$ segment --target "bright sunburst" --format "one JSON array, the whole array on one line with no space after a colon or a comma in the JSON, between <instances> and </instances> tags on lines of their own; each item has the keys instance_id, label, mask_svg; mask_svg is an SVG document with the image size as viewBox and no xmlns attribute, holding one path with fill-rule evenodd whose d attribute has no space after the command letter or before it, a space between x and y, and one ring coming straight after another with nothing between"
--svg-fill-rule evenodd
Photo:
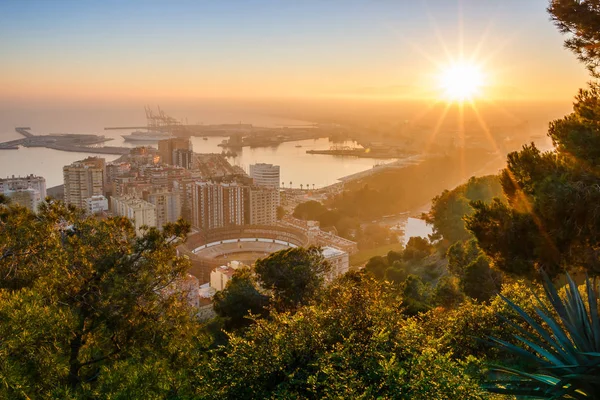
<instances>
[{"instance_id":1,"label":"bright sunburst","mask_svg":"<svg viewBox=\"0 0 600 400\"><path fill-rule=\"evenodd\" d=\"M475 64L471 64L466 62L458 62L451 65L442 70L439 79L440 88L445 99L452 101L469 101L481 95L481 90L484 84L484 76L480 67Z\"/></svg>"}]
</instances>

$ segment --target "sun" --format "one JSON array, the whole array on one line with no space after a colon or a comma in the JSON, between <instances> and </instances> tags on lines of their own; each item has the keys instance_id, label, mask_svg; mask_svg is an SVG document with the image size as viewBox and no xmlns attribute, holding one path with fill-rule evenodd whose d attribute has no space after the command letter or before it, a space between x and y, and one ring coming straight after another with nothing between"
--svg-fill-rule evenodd
<instances>
[{"instance_id":1,"label":"sun","mask_svg":"<svg viewBox=\"0 0 600 400\"><path fill-rule=\"evenodd\" d=\"M459 101L459 102L472 100L481 95L481 91L484 84L484 75L481 69L478 65L465 62L458 62L445 67L441 72L439 78L439 84L444 98L450 101Z\"/></svg>"}]
</instances>

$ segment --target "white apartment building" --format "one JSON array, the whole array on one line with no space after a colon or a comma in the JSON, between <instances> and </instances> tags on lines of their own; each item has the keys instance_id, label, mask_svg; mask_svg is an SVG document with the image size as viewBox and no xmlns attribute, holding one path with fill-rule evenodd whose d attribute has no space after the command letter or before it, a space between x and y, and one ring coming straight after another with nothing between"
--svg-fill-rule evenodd
<instances>
[{"instance_id":1,"label":"white apartment building","mask_svg":"<svg viewBox=\"0 0 600 400\"><path fill-rule=\"evenodd\" d=\"M322 254L326 261L331 265L331 269L325 279L329 282L342 275L349 271L349 255L347 252L331 247L322 247Z\"/></svg>"},{"instance_id":2,"label":"white apartment building","mask_svg":"<svg viewBox=\"0 0 600 400\"><path fill-rule=\"evenodd\" d=\"M160 191L162 192L149 193L145 195L145 199L156 207L156 226L161 230L165 224L177 222L181 215L181 206L180 195L178 192Z\"/></svg>"},{"instance_id":3,"label":"white apartment building","mask_svg":"<svg viewBox=\"0 0 600 400\"><path fill-rule=\"evenodd\" d=\"M255 185L279 189L280 185L280 166L271 164L260 163L250 165L249 170L249 174L251 178L253 178Z\"/></svg>"},{"instance_id":4,"label":"white apartment building","mask_svg":"<svg viewBox=\"0 0 600 400\"><path fill-rule=\"evenodd\" d=\"M16 177L14 176L0 179L0 193L5 193L8 191L17 191L29 189L32 189L38 192L42 200L46 198L46 182L44 178L31 174L24 177L18 176Z\"/></svg>"},{"instance_id":5,"label":"white apartment building","mask_svg":"<svg viewBox=\"0 0 600 400\"><path fill-rule=\"evenodd\" d=\"M135 227L136 234L141 236L142 234L141 226L156 227L156 208L153 204L141 199L126 197L111 197L111 210L114 215L127 217L132 221Z\"/></svg>"},{"instance_id":6,"label":"white apartment building","mask_svg":"<svg viewBox=\"0 0 600 400\"><path fill-rule=\"evenodd\" d=\"M106 197L102 195L97 195L92 197L84 199L85 205L85 209L87 213L91 215L103 212L108 211L108 201Z\"/></svg>"},{"instance_id":7,"label":"white apartment building","mask_svg":"<svg viewBox=\"0 0 600 400\"><path fill-rule=\"evenodd\" d=\"M23 206L35 212L37 210L38 206L46 197L46 183L44 178L31 174L22 178L21 176L15 177L14 175L0 180L0 193L11 199L13 203Z\"/></svg>"}]
</instances>

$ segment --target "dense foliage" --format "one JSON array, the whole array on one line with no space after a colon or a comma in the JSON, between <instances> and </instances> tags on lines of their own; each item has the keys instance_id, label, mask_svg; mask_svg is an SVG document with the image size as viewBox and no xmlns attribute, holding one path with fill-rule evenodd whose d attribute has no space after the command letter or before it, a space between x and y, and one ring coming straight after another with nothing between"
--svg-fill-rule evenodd
<instances>
[{"instance_id":1,"label":"dense foliage","mask_svg":"<svg viewBox=\"0 0 600 400\"><path fill-rule=\"evenodd\" d=\"M465 227L464 217L471 215L474 211L470 204L473 201L491 202L495 198L502 198L504 197L498 176L492 175L483 177L472 177L465 183L452 190L446 190L432 200L430 212L425 216L428 223L432 225L434 232L432 238L436 240L444 239L449 244L470 239L472 235Z\"/></svg>"},{"instance_id":2,"label":"dense foliage","mask_svg":"<svg viewBox=\"0 0 600 400\"><path fill-rule=\"evenodd\" d=\"M236 271L224 290L217 292L213 298L213 307L217 315L225 318L225 326L229 329L238 329L251 323L250 315L265 316L268 312L269 298L258 290L255 278L249 269L245 268Z\"/></svg>"},{"instance_id":3,"label":"dense foliage","mask_svg":"<svg viewBox=\"0 0 600 400\"><path fill-rule=\"evenodd\" d=\"M292 248L274 253L263 259L257 260L255 270L260 286L272 292L275 305L279 310L292 310L307 303L313 299L325 280L331 267L322 255L320 247L310 247L306 248Z\"/></svg>"},{"instance_id":4,"label":"dense foliage","mask_svg":"<svg viewBox=\"0 0 600 400\"><path fill-rule=\"evenodd\" d=\"M470 363L476 363L471 359L462 361L454 360L448 350L435 335L427 333L416 320L404 317L401 312L401 299L395 291L360 274L351 273L329 287L314 306L300 307L295 314L274 313L271 320L260 320L243 335L233 334L227 347L214 352L210 368L201 372L202 385L208 398L252 399L273 398L353 398L476 399L486 398L486 393L479 388L476 378L468 373Z\"/></svg>"},{"instance_id":5,"label":"dense foliage","mask_svg":"<svg viewBox=\"0 0 600 400\"><path fill-rule=\"evenodd\" d=\"M600 159L600 89L594 85L586 90L581 90L574 105L574 112L566 117L551 124L549 134L557 149L552 152L541 152L532 144L508 156L508 165L501 175L502 186L509 204L496 201L490 204L474 203L475 213L467 219L467 227L474 233L482 250L493 259L495 266L508 273L535 278L542 267L553 278L573 266L581 266L592 275L598 275L600 271L600 216L597 205L600 201L600 179L596 169Z\"/></svg>"},{"instance_id":6,"label":"dense foliage","mask_svg":"<svg viewBox=\"0 0 600 400\"><path fill-rule=\"evenodd\" d=\"M80 212L57 203L43 204L37 215L20 206L0 206L0 382L0 398L75 397L89 398L116 391L129 394L133 397L162 397L189 387L186 368L193 364L193 354L189 354L197 327L185 296L174 287L189 266L187 260L176 256L174 242L184 238L189 226L183 223L165 226L164 233L152 228L138 238L132 225L126 218L112 218L101 220L83 217Z\"/></svg>"}]
</instances>

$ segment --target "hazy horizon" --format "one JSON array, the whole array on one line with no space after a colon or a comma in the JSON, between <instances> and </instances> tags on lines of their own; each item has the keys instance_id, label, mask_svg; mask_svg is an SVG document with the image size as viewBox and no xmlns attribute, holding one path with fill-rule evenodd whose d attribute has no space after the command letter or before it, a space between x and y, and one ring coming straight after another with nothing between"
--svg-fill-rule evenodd
<instances>
[{"instance_id":1,"label":"hazy horizon","mask_svg":"<svg viewBox=\"0 0 600 400\"><path fill-rule=\"evenodd\" d=\"M11 39L0 43L3 60L0 78L0 106L4 108L37 103L67 108L69 104L129 104L193 102L199 99L245 101L279 99L312 101L395 100L436 100L440 98L438 76L453 63L463 60L479 65L485 77L481 96L487 100L569 100L588 79L586 71L562 45L564 39L552 25L545 10L547 0L516 1L468 0L455 1L387 2L350 1L279 3L268 1L193 2L112 2L32 1L4 2L0 5L0 36Z\"/></svg>"}]
</instances>

